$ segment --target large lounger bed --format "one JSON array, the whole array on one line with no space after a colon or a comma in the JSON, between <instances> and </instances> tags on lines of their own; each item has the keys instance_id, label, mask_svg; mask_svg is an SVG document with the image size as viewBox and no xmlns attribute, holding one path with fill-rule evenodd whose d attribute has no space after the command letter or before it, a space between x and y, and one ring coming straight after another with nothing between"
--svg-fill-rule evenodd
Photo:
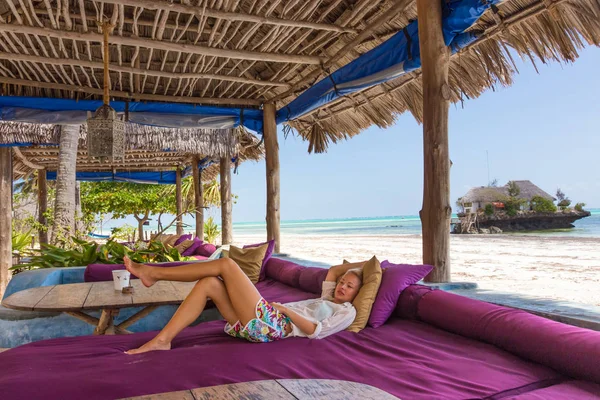
<instances>
[{"instance_id":1,"label":"large lounger bed","mask_svg":"<svg viewBox=\"0 0 600 400\"><path fill-rule=\"evenodd\" d=\"M0 398L5 399L111 399L256 380L293 378L348 380L372 385L403 399L600 399L600 333L559 323L520 311L490 304L419 285L411 285L401 293L393 316L380 328L368 327L358 333L345 331L321 340L293 338L267 344L252 343L233 338L223 333L224 321L205 322L185 330L174 340L172 350L129 356L123 351L139 346L154 336L155 332L118 336L88 336L54 339L23 345L0 354ZM266 279L256 284L264 297L272 301L287 302L317 297L326 271L318 268L307 268L273 257L266 265Z\"/></svg>"}]
</instances>

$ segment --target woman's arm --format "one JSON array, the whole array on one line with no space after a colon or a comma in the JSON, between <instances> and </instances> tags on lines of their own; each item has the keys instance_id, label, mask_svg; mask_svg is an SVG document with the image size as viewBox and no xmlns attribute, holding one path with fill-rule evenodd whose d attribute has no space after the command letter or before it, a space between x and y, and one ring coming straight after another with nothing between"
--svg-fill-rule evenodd
<instances>
[{"instance_id":1,"label":"woman's arm","mask_svg":"<svg viewBox=\"0 0 600 400\"><path fill-rule=\"evenodd\" d=\"M349 263L333 266L329 269L326 277L324 281L332 281L337 282L338 278L340 277L350 269L357 268L362 268L365 262L358 262L354 263Z\"/></svg>"},{"instance_id":2,"label":"woman's arm","mask_svg":"<svg viewBox=\"0 0 600 400\"><path fill-rule=\"evenodd\" d=\"M280 312L284 314L289 317L293 324L297 327L304 333L309 336L315 335L318 326L319 325L315 323L300 315L294 311L279 303L274 302L269 303Z\"/></svg>"}]
</instances>

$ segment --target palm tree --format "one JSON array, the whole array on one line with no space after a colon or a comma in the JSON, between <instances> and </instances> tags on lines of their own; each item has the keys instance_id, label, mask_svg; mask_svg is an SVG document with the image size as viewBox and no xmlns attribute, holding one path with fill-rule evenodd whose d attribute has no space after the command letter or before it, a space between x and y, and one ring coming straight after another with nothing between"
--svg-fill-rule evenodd
<instances>
[{"instance_id":1,"label":"palm tree","mask_svg":"<svg viewBox=\"0 0 600 400\"><path fill-rule=\"evenodd\" d=\"M55 244L59 242L63 242L74 233L75 225L75 212L76 164L79 130L79 126L75 125L62 125L59 146L59 163L57 172L56 187L55 215L52 233L51 243Z\"/></svg>"}]
</instances>

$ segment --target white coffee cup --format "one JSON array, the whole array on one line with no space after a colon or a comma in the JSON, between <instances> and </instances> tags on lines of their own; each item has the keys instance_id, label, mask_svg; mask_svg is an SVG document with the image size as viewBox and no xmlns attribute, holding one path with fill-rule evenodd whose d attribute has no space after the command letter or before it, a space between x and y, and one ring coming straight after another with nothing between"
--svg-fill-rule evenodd
<instances>
[{"instance_id":1,"label":"white coffee cup","mask_svg":"<svg viewBox=\"0 0 600 400\"><path fill-rule=\"evenodd\" d=\"M125 287L131 286L130 285L130 272L126 270L114 270L112 271L114 286L114 290L119 291L120 291Z\"/></svg>"}]
</instances>

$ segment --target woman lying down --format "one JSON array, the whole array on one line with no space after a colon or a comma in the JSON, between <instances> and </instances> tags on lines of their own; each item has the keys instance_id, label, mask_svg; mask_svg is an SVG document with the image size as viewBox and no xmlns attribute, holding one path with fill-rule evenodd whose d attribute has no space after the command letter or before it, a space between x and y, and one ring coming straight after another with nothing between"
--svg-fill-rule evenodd
<instances>
[{"instance_id":1,"label":"woman lying down","mask_svg":"<svg viewBox=\"0 0 600 400\"><path fill-rule=\"evenodd\" d=\"M320 298L284 304L270 303L263 298L254 285L237 264L231 258L223 258L201 263L169 268L153 267L136 263L125 257L125 265L127 270L141 279L142 283L148 287L161 280L190 282L198 281L166 326L150 341L139 348L126 351L127 355L157 350L170 350L173 338L198 318L204 309L208 299L212 300L226 321L225 332L231 336L254 342L270 342L290 337L323 338L341 331L350 326L355 319L356 311L352 303L362 284L362 263L347 263L330 268L322 287L322 294Z\"/></svg>"}]
</instances>

